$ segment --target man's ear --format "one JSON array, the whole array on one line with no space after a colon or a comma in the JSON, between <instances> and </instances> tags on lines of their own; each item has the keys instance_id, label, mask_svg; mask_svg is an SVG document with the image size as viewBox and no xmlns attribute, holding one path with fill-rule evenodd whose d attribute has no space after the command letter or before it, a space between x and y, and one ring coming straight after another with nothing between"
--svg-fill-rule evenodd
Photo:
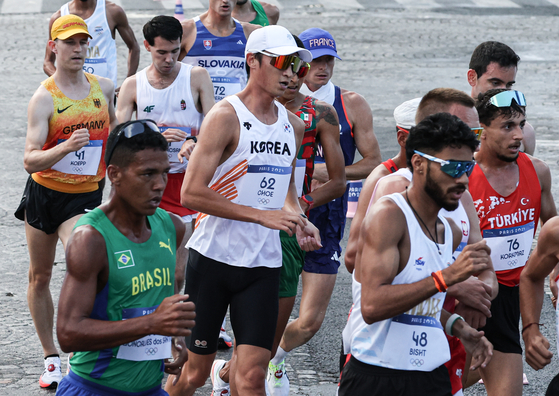
<instances>
[{"instance_id":1,"label":"man's ear","mask_svg":"<svg viewBox=\"0 0 559 396\"><path fill-rule=\"evenodd\" d=\"M414 174L422 174L425 172L425 168L427 165L428 161L424 161L422 157L418 154L414 153L411 160L412 169Z\"/></svg>"},{"instance_id":2,"label":"man's ear","mask_svg":"<svg viewBox=\"0 0 559 396\"><path fill-rule=\"evenodd\" d=\"M469 69L467 73L467 79L470 86L473 87L477 84L478 76L477 78L477 74L474 69Z\"/></svg>"},{"instance_id":3,"label":"man's ear","mask_svg":"<svg viewBox=\"0 0 559 396\"><path fill-rule=\"evenodd\" d=\"M120 185L120 181L122 176L122 168L116 165L112 164L110 164L107 168L107 176L111 183L116 186Z\"/></svg>"}]
</instances>

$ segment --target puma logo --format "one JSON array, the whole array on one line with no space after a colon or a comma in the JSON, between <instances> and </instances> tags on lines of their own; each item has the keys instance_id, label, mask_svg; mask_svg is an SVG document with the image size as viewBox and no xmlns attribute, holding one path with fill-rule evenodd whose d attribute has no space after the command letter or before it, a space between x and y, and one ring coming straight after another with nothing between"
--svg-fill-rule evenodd
<instances>
[{"instance_id":1,"label":"puma logo","mask_svg":"<svg viewBox=\"0 0 559 396\"><path fill-rule=\"evenodd\" d=\"M173 252L170 246L170 239L168 239L168 243L166 244L165 242L161 241L159 243L160 248L164 248L168 249L171 253L173 256Z\"/></svg>"}]
</instances>

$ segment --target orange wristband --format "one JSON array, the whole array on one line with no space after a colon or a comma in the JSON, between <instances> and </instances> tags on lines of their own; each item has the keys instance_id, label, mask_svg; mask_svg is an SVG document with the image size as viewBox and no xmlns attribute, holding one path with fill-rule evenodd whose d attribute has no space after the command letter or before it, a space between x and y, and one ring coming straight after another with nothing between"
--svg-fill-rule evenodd
<instances>
[{"instance_id":1,"label":"orange wristband","mask_svg":"<svg viewBox=\"0 0 559 396\"><path fill-rule=\"evenodd\" d=\"M436 272L432 272L431 275L433 278L435 282L436 287L439 292L445 292L447 288L447 287L442 276L442 274L440 270Z\"/></svg>"}]
</instances>

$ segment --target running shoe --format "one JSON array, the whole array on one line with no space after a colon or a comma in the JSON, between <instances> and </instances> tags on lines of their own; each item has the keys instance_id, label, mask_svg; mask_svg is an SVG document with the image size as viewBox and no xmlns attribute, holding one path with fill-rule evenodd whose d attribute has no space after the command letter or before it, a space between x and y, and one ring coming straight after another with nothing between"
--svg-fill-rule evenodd
<instances>
[{"instance_id":1,"label":"running shoe","mask_svg":"<svg viewBox=\"0 0 559 396\"><path fill-rule=\"evenodd\" d=\"M212 388L211 396L230 396L230 388L229 384L222 380L219 374L220 371L226 363L226 360L218 359L213 362L211 370L211 374Z\"/></svg>"},{"instance_id":2,"label":"running shoe","mask_svg":"<svg viewBox=\"0 0 559 396\"><path fill-rule=\"evenodd\" d=\"M59 357L47 357L44 362L45 367L44 371L39 380L39 384L41 388L56 389L58 385L62 379L61 368L61 361Z\"/></svg>"},{"instance_id":3,"label":"running shoe","mask_svg":"<svg viewBox=\"0 0 559 396\"><path fill-rule=\"evenodd\" d=\"M267 383L269 386L270 396L289 396L289 380L285 370L285 359L277 365L275 365L270 362L269 364L267 378Z\"/></svg>"},{"instance_id":4,"label":"running shoe","mask_svg":"<svg viewBox=\"0 0 559 396\"><path fill-rule=\"evenodd\" d=\"M219 333L218 348L221 349L227 349L231 348L233 344L232 339L227 333L224 328L225 327L221 327L220 334Z\"/></svg>"}]
</instances>

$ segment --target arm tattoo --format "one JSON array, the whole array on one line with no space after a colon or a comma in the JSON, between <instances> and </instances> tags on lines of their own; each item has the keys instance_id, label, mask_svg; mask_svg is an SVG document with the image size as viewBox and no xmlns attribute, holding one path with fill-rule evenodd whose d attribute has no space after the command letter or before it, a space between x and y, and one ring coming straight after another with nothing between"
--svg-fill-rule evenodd
<instances>
[{"instance_id":1,"label":"arm tattoo","mask_svg":"<svg viewBox=\"0 0 559 396\"><path fill-rule=\"evenodd\" d=\"M323 119L328 123L334 126L338 126L338 122L331 108L332 107L316 104L315 108L317 116L317 120L319 121Z\"/></svg>"}]
</instances>

